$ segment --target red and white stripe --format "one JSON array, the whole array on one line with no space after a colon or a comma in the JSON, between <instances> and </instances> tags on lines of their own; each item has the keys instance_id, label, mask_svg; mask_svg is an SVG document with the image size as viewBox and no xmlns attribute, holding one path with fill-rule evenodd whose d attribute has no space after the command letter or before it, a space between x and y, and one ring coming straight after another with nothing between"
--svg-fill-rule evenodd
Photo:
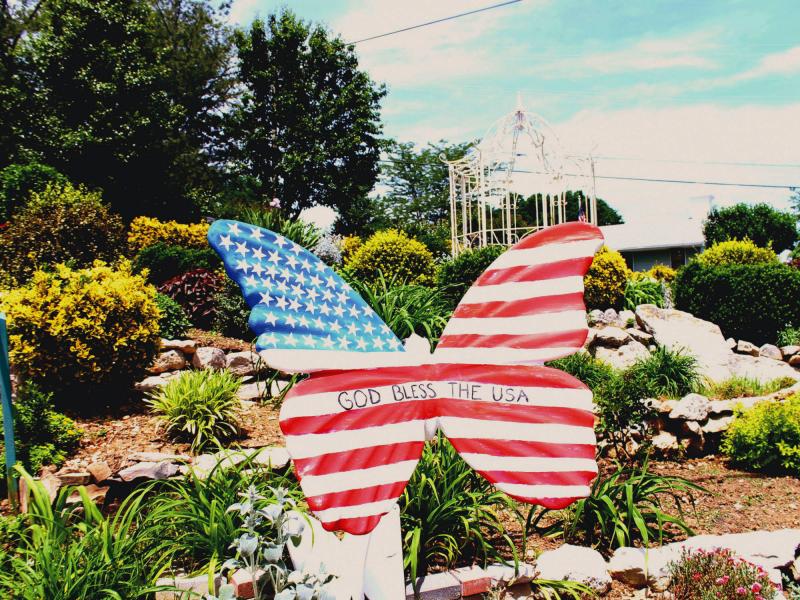
<instances>
[{"instance_id":1,"label":"red and white stripe","mask_svg":"<svg viewBox=\"0 0 800 600\"><path fill-rule=\"evenodd\" d=\"M589 485L597 471L591 393L580 381L558 370L541 367L516 365L498 366L451 364L433 364L417 366L316 374L294 387L283 403L280 422L308 504L327 530L342 530L356 535L369 533L400 497L421 455L427 431L440 427L466 461L498 488L521 500L559 509L589 493ZM357 390L371 390L380 401L361 408L346 409ZM394 386L401 386L408 398L398 400ZM501 401L493 398L492 392L504 391ZM458 390L470 389L468 395Z\"/></svg>"},{"instance_id":2,"label":"red and white stripe","mask_svg":"<svg viewBox=\"0 0 800 600\"><path fill-rule=\"evenodd\" d=\"M444 330L434 354L436 360L444 362L478 364L531 364L568 355L582 347L588 333L583 296L583 277L590 267L594 255L604 241L599 228L587 223L573 222L547 228L522 240L495 260L467 292Z\"/></svg>"}]
</instances>

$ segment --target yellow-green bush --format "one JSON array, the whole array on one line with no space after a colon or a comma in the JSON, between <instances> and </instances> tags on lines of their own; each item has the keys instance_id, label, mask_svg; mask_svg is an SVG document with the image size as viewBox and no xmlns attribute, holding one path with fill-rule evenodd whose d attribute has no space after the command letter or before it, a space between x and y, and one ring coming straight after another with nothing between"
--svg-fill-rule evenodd
<instances>
[{"instance_id":1,"label":"yellow-green bush","mask_svg":"<svg viewBox=\"0 0 800 600\"><path fill-rule=\"evenodd\" d=\"M675 269L661 264L656 264L645 273L648 277L660 282L671 283L675 278L677 273Z\"/></svg>"},{"instance_id":2,"label":"yellow-green bush","mask_svg":"<svg viewBox=\"0 0 800 600\"><path fill-rule=\"evenodd\" d=\"M345 262L362 246L363 242L360 236L354 235L348 235L342 239L341 248L341 252L342 258Z\"/></svg>"},{"instance_id":3,"label":"yellow-green bush","mask_svg":"<svg viewBox=\"0 0 800 600\"><path fill-rule=\"evenodd\" d=\"M622 306L630 272L621 254L604 246L598 251L588 272L584 278L584 296L587 307L591 309L597 308L602 309L611 307L618 308Z\"/></svg>"},{"instance_id":4,"label":"yellow-green bush","mask_svg":"<svg viewBox=\"0 0 800 600\"><path fill-rule=\"evenodd\" d=\"M751 264L778 263L778 257L771 247L764 248L758 246L748 238L743 240L732 240L716 243L697 256L697 261L704 266L736 265Z\"/></svg>"},{"instance_id":5,"label":"yellow-green bush","mask_svg":"<svg viewBox=\"0 0 800 600\"><path fill-rule=\"evenodd\" d=\"M155 299L156 291L142 276L133 274L129 261L122 261L114 267L97 260L91 268L73 270L64 265L56 265L54 272L36 271L28 285L8 291L0 300L0 311L7 313L11 362L21 374L52 390L80 383L126 383L138 376L154 357L159 343L159 310Z\"/></svg>"},{"instance_id":6,"label":"yellow-green bush","mask_svg":"<svg viewBox=\"0 0 800 600\"><path fill-rule=\"evenodd\" d=\"M427 285L433 283L435 274L435 263L431 252L424 244L407 236L404 232L392 229L375 233L344 263L348 273L368 283L376 282L381 272L386 280L402 283Z\"/></svg>"},{"instance_id":7,"label":"yellow-green bush","mask_svg":"<svg viewBox=\"0 0 800 600\"><path fill-rule=\"evenodd\" d=\"M131 222L127 238L129 249L134 253L144 248L160 242L170 245L175 245L193 248L208 248L207 237L209 223L201 223L185 224L174 221L161 221L155 218L141 216L136 218Z\"/></svg>"}]
</instances>

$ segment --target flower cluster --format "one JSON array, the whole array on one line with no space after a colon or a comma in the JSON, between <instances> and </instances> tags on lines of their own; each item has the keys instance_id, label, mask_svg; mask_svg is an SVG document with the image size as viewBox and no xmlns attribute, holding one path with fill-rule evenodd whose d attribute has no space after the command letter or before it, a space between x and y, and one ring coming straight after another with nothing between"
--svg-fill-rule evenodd
<instances>
[{"instance_id":1,"label":"flower cluster","mask_svg":"<svg viewBox=\"0 0 800 600\"><path fill-rule=\"evenodd\" d=\"M670 590L676 600L710 600L719 598L749 600L769 600L777 597L780 586L772 583L763 568L736 557L727 549L717 549L710 551L699 550L693 551L684 551L680 559L670 565L671 579Z\"/></svg>"}]
</instances>

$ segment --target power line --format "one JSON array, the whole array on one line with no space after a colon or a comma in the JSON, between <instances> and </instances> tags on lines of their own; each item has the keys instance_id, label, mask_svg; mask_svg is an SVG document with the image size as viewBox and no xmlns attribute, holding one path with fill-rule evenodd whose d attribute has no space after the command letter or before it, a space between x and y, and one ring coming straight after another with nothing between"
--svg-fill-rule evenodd
<instances>
[{"instance_id":1,"label":"power line","mask_svg":"<svg viewBox=\"0 0 800 600\"><path fill-rule=\"evenodd\" d=\"M699 164L708 165L731 166L759 167L774 168L800 168L800 163L769 163L749 162L727 161L708 161L696 160L674 159L666 159L639 157L609 156L596 155L595 159L602 160L631 161L667 163L684 164Z\"/></svg>"},{"instance_id":2,"label":"power line","mask_svg":"<svg viewBox=\"0 0 800 600\"><path fill-rule=\"evenodd\" d=\"M401 33L435 24L494 9L521 2L523 0L507 0L507 1L481 8L449 16L396 30L372 36L347 43L353 45Z\"/></svg>"}]
</instances>

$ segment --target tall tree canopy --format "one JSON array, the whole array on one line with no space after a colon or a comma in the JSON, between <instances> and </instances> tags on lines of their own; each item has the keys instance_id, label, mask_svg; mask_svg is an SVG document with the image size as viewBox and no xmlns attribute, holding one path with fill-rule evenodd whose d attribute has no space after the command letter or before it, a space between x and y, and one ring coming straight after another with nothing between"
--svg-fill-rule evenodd
<instances>
[{"instance_id":1,"label":"tall tree canopy","mask_svg":"<svg viewBox=\"0 0 800 600\"><path fill-rule=\"evenodd\" d=\"M230 113L227 132L230 143L227 160L238 174L252 178L260 195L267 198L276 197L294 214L309 206L324 205L336 209L345 223L359 216L350 214L354 207L362 206L376 179L381 127L379 109L385 90L360 69L353 48L321 27L307 23L286 10L263 21L257 19L249 30L238 32L235 39L238 56L238 76L242 89L241 98Z\"/></svg>"},{"instance_id":2,"label":"tall tree canopy","mask_svg":"<svg viewBox=\"0 0 800 600\"><path fill-rule=\"evenodd\" d=\"M34 160L56 167L74 181L103 189L105 198L126 217L147 213L159 216L185 216L192 211L191 193L209 174L203 155L217 125L222 106L233 81L228 77L230 40L222 18L228 7L206 0L42 0L14 13L6 5L2 14L16 22L15 28L3 27L5 59L13 70L13 77L3 76L1 96L16 95L23 127L12 128L11 139L2 142L10 148L5 161ZM16 40L4 32L22 28L29 32Z\"/></svg>"},{"instance_id":3,"label":"tall tree canopy","mask_svg":"<svg viewBox=\"0 0 800 600\"><path fill-rule=\"evenodd\" d=\"M539 212L541 212L541 194L534 194L518 202L518 220L521 216L529 225L543 225L543 220L540 213L537 219L536 205L539 204ZM597 221L599 226L620 224L624 223L622 216L603 199L597 197ZM580 206L586 206L587 198L581 190L565 192L566 202L566 221L577 221L579 217Z\"/></svg>"},{"instance_id":4,"label":"tall tree canopy","mask_svg":"<svg viewBox=\"0 0 800 600\"><path fill-rule=\"evenodd\" d=\"M734 239L742 240L748 238L759 246L765 247L769 244L777 252L792 248L798 239L797 225L795 216L788 212L779 211L767 204L748 205L743 203L726 208L714 208L709 214L704 224L703 231L707 247L719 242Z\"/></svg>"}]
</instances>

